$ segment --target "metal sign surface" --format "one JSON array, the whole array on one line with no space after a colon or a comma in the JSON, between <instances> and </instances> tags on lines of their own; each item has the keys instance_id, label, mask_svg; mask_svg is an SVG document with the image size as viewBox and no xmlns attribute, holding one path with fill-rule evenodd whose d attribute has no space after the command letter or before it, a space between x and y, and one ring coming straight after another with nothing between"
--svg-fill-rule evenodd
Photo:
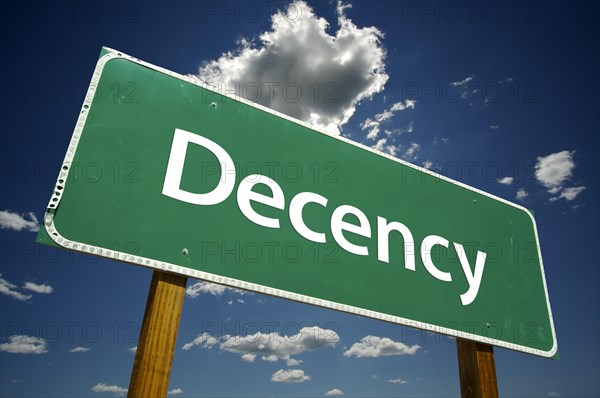
<instances>
[{"instance_id":1,"label":"metal sign surface","mask_svg":"<svg viewBox=\"0 0 600 398\"><path fill-rule=\"evenodd\" d=\"M523 207L340 137L317 131L306 124L240 98L218 93L193 77L182 76L109 49L104 49L98 62L39 235L40 242L240 288L548 357L555 355L557 347L535 222L531 213Z\"/></svg>"}]
</instances>

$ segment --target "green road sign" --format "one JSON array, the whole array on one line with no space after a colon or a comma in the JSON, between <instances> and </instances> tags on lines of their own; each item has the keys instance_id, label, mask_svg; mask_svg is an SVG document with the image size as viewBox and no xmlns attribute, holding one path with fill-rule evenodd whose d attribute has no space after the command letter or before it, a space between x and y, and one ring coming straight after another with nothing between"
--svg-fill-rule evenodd
<instances>
[{"instance_id":1,"label":"green road sign","mask_svg":"<svg viewBox=\"0 0 600 398\"><path fill-rule=\"evenodd\" d=\"M240 288L548 357L555 355L557 346L534 219L527 209L340 137L318 131L299 121L234 96L221 94L192 77L182 76L112 50L104 49L97 65L46 214L38 241L70 249Z\"/></svg>"}]
</instances>

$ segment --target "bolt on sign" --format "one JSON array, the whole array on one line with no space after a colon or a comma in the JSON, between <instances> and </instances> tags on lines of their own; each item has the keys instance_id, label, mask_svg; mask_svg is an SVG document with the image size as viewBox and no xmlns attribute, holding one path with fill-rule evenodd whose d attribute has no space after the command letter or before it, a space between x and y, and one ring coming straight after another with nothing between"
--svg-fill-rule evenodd
<instances>
[{"instance_id":1,"label":"bolt on sign","mask_svg":"<svg viewBox=\"0 0 600 398\"><path fill-rule=\"evenodd\" d=\"M97 64L46 213L39 242L239 288L543 356L555 356L557 346L535 221L525 208L346 139L317 130L303 122L226 93L221 93L191 76L183 76L104 47Z\"/></svg>"}]
</instances>

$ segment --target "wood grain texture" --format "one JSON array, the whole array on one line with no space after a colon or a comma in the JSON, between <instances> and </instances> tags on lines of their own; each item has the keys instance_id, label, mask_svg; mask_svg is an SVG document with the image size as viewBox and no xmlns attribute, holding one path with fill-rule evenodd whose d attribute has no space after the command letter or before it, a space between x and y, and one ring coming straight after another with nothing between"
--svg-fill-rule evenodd
<instances>
[{"instance_id":1,"label":"wood grain texture","mask_svg":"<svg viewBox=\"0 0 600 398\"><path fill-rule=\"evenodd\" d=\"M166 397L180 319L186 286L187 278L159 271L154 271L150 287L141 331L130 381L128 393L128 398L153 398Z\"/></svg>"},{"instance_id":2,"label":"wood grain texture","mask_svg":"<svg viewBox=\"0 0 600 398\"><path fill-rule=\"evenodd\" d=\"M498 391L493 346L457 338L457 346L461 394L462 398L498 398Z\"/></svg>"}]
</instances>

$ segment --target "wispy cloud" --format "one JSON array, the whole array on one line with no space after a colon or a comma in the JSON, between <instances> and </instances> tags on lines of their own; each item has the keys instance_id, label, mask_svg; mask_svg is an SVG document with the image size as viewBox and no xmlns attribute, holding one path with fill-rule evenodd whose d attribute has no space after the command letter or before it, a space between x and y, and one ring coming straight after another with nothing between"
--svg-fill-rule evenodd
<instances>
[{"instance_id":1,"label":"wispy cloud","mask_svg":"<svg viewBox=\"0 0 600 398\"><path fill-rule=\"evenodd\" d=\"M186 343L182 346L182 350L186 351L191 349L192 347L197 346L205 348L209 348L217 344L220 341L206 332L201 334L192 341L188 343Z\"/></svg>"},{"instance_id":2,"label":"wispy cloud","mask_svg":"<svg viewBox=\"0 0 600 398\"><path fill-rule=\"evenodd\" d=\"M474 79L475 75L474 74L472 75L467 77L462 80L449 83L450 86L459 87L466 85Z\"/></svg>"},{"instance_id":3,"label":"wispy cloud","mask_svg":"<svg viewBox=\"0 0 600 398\"><path fill-rule=\"evenodd\" d=\"M396 384L405 384L409 383L405 380L398 378L394 379L392 379L388 380L389 383Z\"/></svg>"},{"instance_id":4,"label":"wispy cloud","mask_svg":"<svg viewBox=\"0 0 600 398\"><path fill-rule=\"evenodd\" d=\"M135 347L131 347L127 349L129 351L133 353L136 353L137 351L137 346L133 346Z\"/></svg>"},{"instance_id":5,"label":"wispy cloud","mask_svg":"<svg viewBox=\"0 0 600 398\"><path fill-rule=\"evenodd\" d=\"M516 195L516 199L520 201L522 201L529 196L528 192L523 188L521 188L517 190Z\"/></svg>"},{"instance_id":6,"label":"wispy cloud","mask_svg":"<svg viewBox=\"0 0 600 398\"><path fill-rule=\"evenodd\" d=\"M292 358L293 355L328 347L334 347L340 338L335 331L316 327L303 327L296 335L288 336L282 336L275 332L267 334L259 333L243 336L226 335L218 338L204 332L191 342L184 344L182 349L187 351L196 346L203 348L210 348L219 343L220 350L238 354L244 362L253 362L258 357L264 361L271 362L276 362L280 360L286 361L288 366L294 366L300 364L299 360Z\"/></svg>"},{"instance_id":7,"label":"wispy cloud","mask_svg":"<svg viewBox=\"0 0 600 398\"><path fill-rule=\"evenodd\" d=\"M114 385L108 385L104 383L98 383L98 384L92 387L91 390L95 392L104 392L113 393L117 395L121 396L127 393L129 389Z\"/></svg>"},{"instance_id":8,"label":"wispy cloud","mask_svg":"<svg viewBox=\"0 0 600 398\"><path fill-rule=\"evenodd\" d=\"M586 189L585 185L578 187L574 187L566 188L563 190L559 196L550 198L550 201L556 201L563 198L567 201L571 201L575 199L578 195Z\"/></svg>"},{"instance_id":9,"label":"wispy cloud","mask_svg":"<svg viewBox=\"0 0 600 398\"><path fill-rule=\"evenodd\" d=\"M301 383L310 380L310 376L306 375L304 371L300 369L284 370L280 369L271 376L271 381L275 382L292 383Z\"/></svg>"},{"instance_id":10,"label":"wispy cloud","mask_svg":"<svg viewBox=\"0 0 600 398\"><path fill-rule=\"evenodd\" d=\"M399 148L399 146L391 145L387 145L388 139L389 138L382 138L378 140L376 144L371 146L374 149L388 154L392 156L396 156L398 152Z\"/></svg>"},{"instance_id":11,"label":"wispy cloud","mask_svg":"<svg viewBox=\"0 0 600 398\"><path fill-rule=\"evenodd\" d=\"M209 294L215 296L222 296L226 292L232 292L243 295L252 295L252 293L245 291L228 287L221 285L203 281L194 284L187 287L185 293L188 298L195 298L202 294Z\"/></svg>"},{"instance_id":12,"label":"wispy cloud","mask_svg":"<svg viewBox=\"0 0 600 398\"><path fill-rule=\"evenodd\" d=\"M489 128L492 130L498 130L500 129L500 125L489 125Z\"/></svg>"},{"instance_id":13,"label":"wispy cloud","mask_svg":"<svg viewBox=\"0 0 600 398\"><path fill-rule=\"evenodd\" d=\"M326 395L324 396L340 396L345 395L343 391L337 388L333 388L335 389L330 390L324 394Z\"/></svg>"},{"instance_id":14,"label":"wispy cloud","mask_svg":"<svg viewBox=\"0 0 600 398\"><path fill-rule=\"evenodd\" d=\"M39 284L41 285L31 282L26 282L23 287L24 289L32 291L39 294L51 294L54 290L52 286L45 284Z\"/></svg>"},{"instance_id":15,"label":"wispy cloud","mask_svg":"<svg viewBox=\"0 0 600 398\"><path fill-rule=\"evenodd\" d=\"M0 213L0 229L8 229L18 231L22 231L39 232L39 222L37 218L33 212L29 212L25 214L14 213L9 210L2 210ZM27 216L30 219L26 219Z\"/></svg>"},{"instance_id":16,"label":"wispy cloud","mask_svg":"<svg viewBox=\"0 0 600 398\"><path fill-rule=\"evenodd\" d=\"M47 344L46 340L42 338L24 335L13 335L8 338L9 342L0 344L0 351L5 352L17 354L43 354L48 352L47 348Z\"/></svg>"},{"instance_id":17,"label":"wispy cloud","mask_svg":"<svg viewBox=\"0 0 600 398\"><path fill-rule=\"evenodd\" d=\"M180 388L175 388L173 389L168 391L167 394L168 395L178 395L183 393L183 390Z\"/></svg>"},{"instance_id":18,"label":"wispy cloud","mask_svg":"<svg viewBox=\"0 0 600 398\"><path fill-rule=\"evenodd\" d=\"M503 177L498 179L497 182L504 185L510 185L514 182L514 178L512 177L506 176L508 177Z\"/></svg>"},{"instance_id":19,"label":"wispy cloud","mask_svg":"<svg viewBox=\"0 0 600 398\"><path fill-rule=\"evenodd\" d=\"M358 103L382 91L388 79L385 69L385 51L380 41L382 34L376 27L358 27L345 14L345 9L351 6L339 4L337 8L338 30L332 34L328 33L329 24L325 19L315 15L313 9L303 1L297 0L289 5L286 11L280 11L273 15L271 30L260 34L260 44L246 39L240 41L237 50L223 54L219 59L206 63L200 68L199 77L206 82L224 85L228 90L235 90L236 94L334 133L339 133L339 127L347 122L354 113Z\"/></svg>"},{"instance_id":20,"label":"wispy cloud","mask_svg":"<svg viewBox=\"0 0 600 398\"><path fill-rule=\"evenodd\" d=\"M70 350L69 351L69 352L74 353L82 353L90 351L91 349L87 347L76 347Z\"/></svg>"},{"instance_id":21,"label":"wispy cloud","mask_svg":"<svg viewBox=\"0 0 600 398\"><path fill-rule=\"evenodd\" d=\"M0 274L0 293L11 297L16 299L20 301L26 301L32 298L33 296L24 294L18 291L18 287L17 286L2 278L1 277L2 275Z\"/></svg>"},{"instance_id":22,"label":"wispy cloud","mask_svg":"<svg viewBox=\"0 0 600 398\"><path fill-rule=\"evenodd\" d=\"M367 132L367 139L375 140L378 137L382 123L392 118L397 112L409 109L414 109L415 107L416 101L411 99L407 99L403 102L401 101L395 103L389 108L383 112L375 115L374 119L368 118L360 125L362 130ZM411 122L406 130L395 130L399 133L404 131L409 132L413 132L413 123ZM386 131L387 136L392 135L392 131Z\"/></svg>"},{"instance_id":23,"label":"wispy cloud","mask_svg":"<svg viewBox=\"0 0 600 398\"><path fill-rule=\"evenodd\" d=\"M417 158L417 153L420 149L421 148L420 144L414 142L412 143L411 143L409 147L404 154L404 158L410 160L416 160Z\"/></svg>"},{"instance_id":24,"label":"wispy cloud","mask_svg":"<svg viewBox=\"0 0 600 398\"><path fill-rule=\"evenodd\" d=\"M353 344L348 350L343 353L344 356L349 357L353 356L358 358L369 357L377 357L397 355L414 355L421 347L418 345L408 346L401 342L396 342L388 338L384 338L370 335L363 338L358 342Z\"/></svg>"}]
</instances>

